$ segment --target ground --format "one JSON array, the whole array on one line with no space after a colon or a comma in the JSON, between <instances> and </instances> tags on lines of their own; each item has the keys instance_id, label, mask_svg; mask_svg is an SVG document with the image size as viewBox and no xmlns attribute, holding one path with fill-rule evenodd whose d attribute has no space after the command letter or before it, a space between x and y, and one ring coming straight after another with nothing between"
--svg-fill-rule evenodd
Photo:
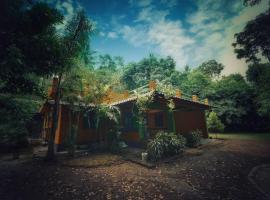
<instances>
[{"instance_id":1,"label":"ground","mask_svg":"<svg viewBox=\"0 0 270 200\"><path fill-rule=\"evenodd\" d=\"M220 133L216 134L214 133L209 136L213 138L224 139L232 139L249 140L270 140L270 133Z\"/></svg>"},{"instance_id":2,"label":"ground","mask_svg":"<svg viewBox=\"0 0 270 200\"><path fill-rule=\"evenodd\" d=\"M263 200L264 196L248 179L249 172L256 166L270 163L270 141L256 140L215 140L215 142L210 143L198 149L190 149L184 154L167 163L160 163L156 168L152 169L124 160L120 156L115 156L110 159L108 163L101 161L101 165L97 165L98 161L88 165L86 160L90 161L110 157L108 154L91 156L86 157L81 166L78 159L50 164L38 159L27 162L2 161L0 165L0 200L13 199L124 199L239 199L252 200L256 199Z\"/></svg>"}]
</instances>

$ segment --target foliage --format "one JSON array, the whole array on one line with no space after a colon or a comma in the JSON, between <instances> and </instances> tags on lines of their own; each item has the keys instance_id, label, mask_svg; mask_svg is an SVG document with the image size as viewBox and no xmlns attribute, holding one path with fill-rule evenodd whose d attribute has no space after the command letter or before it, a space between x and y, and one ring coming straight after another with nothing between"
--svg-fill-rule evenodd
<instances>
[{"instance_id":1,"label":"foliage","mask_svg":"<svg viewBox=\"0 0 270 200\"><path fill-rule=\"evenodd\" d=\"M200 97L205 98L211 89L211 85L212 83L210 78L199 70L191 70L187 75L186 79L183 80L180 86L181 89L186 93L192 95L197 95Z\"/></svg>"},{"instance_id":2,"label":"foliage","mask_svg":"<svg viewBox=\"0 0 270 200\"><path fill-rule=\"evenodd\" d=\"M242 32L235 34L236 42L232 44L235 48L235 53L237 54L237 58L245 58L247 62L256 62L260 61L260 55L264 56L270 63L270 43L269 39L270 31L270 9L269 9L264 13L263 13L256 17L256 19L249 21Z\"/></svg>"},{"instance_id":3,"label":"foliage","mask_svg":"<svg viewBox=\"0 0 270 200\"><path fill-rule=\"evenodd\" d=\"M195 147L199 145L202 137L202 132L199 130L195 130L193 131L192 131L188 133L186 133L183 135L186 140L186 146L191 147Z\"/></svg>"},{"instance_id":4,"label":"foliage","mask_svg":"<svg viewBox=\"0 0 270 200\"><path fill-rule=\"evenodd\" d=\"M61 53L59 40L56 33L55 26L63 21L63 17L56 9L50 8L46 3L36 3L30 4L25 0L13 0L15 1L2 0L0 6L0 11L1 15L0 24L0 48L6 50L0 52L0 69L0 80L5 83L0 92L18 93L25 94L33 93L43 95L42 91L40 89L40 76L46 76L51 75L56 72L59 68L56 62Z\"/></svg>"},{"instance_id":5,"label":"foliage","mask_svg":"<svg viewBox=\"0 0 270 200\"><path fill-rule=\"evenodd\" d=\"M219 63L215 60L210 60L206 62L203 62L198 68L200 71L207 75L211 77L211 78L218 77L223 69L224 69L224 65L220 63Z\"/></svg>"},{"instance_id":6,"label":"foliage","mask_svg":"<svg viewBox=\"0 0 270 200\"><path fill-rule=\"evenodd\" d=\"M161 159L169 156L176 155L182 152L184 148L186 140L181 135L177 135L173 133L169 133L161 131L157 133L155 138L149 142L147 148L148 158L153 161L157 161Z\"/></svg>"},{"instance_id":7,"label":"foliage","mask_svg":"<svg viewBox=\"0 0 270 200\"><path fill-rule=\"evenodd\" d=\"M29 95L28 97L22 96L16 96L16 97L8 95L1 95L0 100L0 145L2 145L17 151L27 143L27 138L29 135L29 131L27 125L32 119L33 115L37 112L40 105L39 101L29 100Z\"/></svg>"},{"instance_id":8,"label":"foliage","mask_svg":"<svg viewBox=\"0 0 270 200\"><path fill-rule=\"evenodd\" d=\"M253 101L253 93L252 89L246 82L243 77L239 74L231 74L230 76L224 77L219 81L214 84L212 92L208 94L209 100L213 103L214 107L213 109L224 124L228 129L234 129L238 128L240 129L247 125L247 121L246 119L252 111L252 107L246 105L252 105Z\"/></svg>"},{"instance_id":9,"label":"foliage","mask_svg":"<svg viewBox=\"0 0 270 200\"><path fill-rule=\"evenodd\" d=\"M170 57L158 59L158 58L151 54L150 54L148 58L145 58L137 63L130 63L124 70L123 76L122 77L122 81L126 84L127 88L131 90L145 85L149 83L150 80L154 80L167 82L172 73L175 71L175 61Z\"/></svg>"},{"instance_id":10,"label":"foliage","mask_svg":"<svg viewBox=\"0 0 270 200\"><path fill-rule=\"evenodd\" d=\"M244 0L244 5L248 5L253 6L261 2L261 0Z\"/></svg>"},{"instance_id":11,"label":"foliage","mask_svg":"<svg viewBox=\"0 0 270 200\"><path fill-rule=\"evenodd\" d=\"M97 123L96 127L98 127L98 121L104 119L108 119L113 122L117 124L119 123L120 117L120 111L118 107L114 106L113 106L102 104L98 105L96 105L94 109L96 113L97 118Z\"/></svg>"},{"instance_id":12,"label":"foliage","mask_svg":"<svg viewBox=\"0 0 270 200\"><path fill-rule=\"evenodd\" d=\"M176 90L174 86L171 84L160 84L158 83L156 90L158 92L164 94L165 98L167 98L174 97L175 95Z\"/></svg>"},{"instance_id":13,"label":"foliage","mask_svg":"<svg viewBox=\"0 0 270 200\"><path fill-rule=\"evenodd\" d=\"M256 92L256 95L255 100L256 104L255 104L259 114L263 116L269 117L270 115L270 89L269 84L270 86L270 64L252 64L254 65L249 65L247 72L246 71L248 81L250 81Z\"/></svg>"},{"instance_id":14,"label":"foliage","mask_svg":"<svg viewBox=\"0 0 270 200\"><path fill-rule=\"evenodd\" d=\"M212 132L223 132L225 127L224 126L224 125L219 119L216 113L212 111L213 112L210 112L208 117L207 120L207 126L209 131Z\"/></svg>"},{"instance_id":15,"label":"foliage","mask_svg":"<svg viewBox=\"0 0 270 200\"><path fill-rule=\"evenodd\" d=\"M100 142L100 144L102 139L100 131L101 126L102 122L106 122L106 124L108 127L111 122L113 125L113 126L117 126L119 124L120 116L120 111L118 107L114 106L107 105L103 104L99 104L94 107L89 109L95 111L96 123L96 125L95 125L97 133L99 137ZM106 121L107 120L109 121Z\"/></svg>"},{"instance_id":16,"label":"foliage","mask_svg":"<svg viewBox=\"0 0 270 200\"><path fill-rule=\"evenodd\" d=\"M114 129L110 131L108 135L108 144L109 150L113 153L119 153L121 150L123 142L120 137L121 136L121 132Z\"/></svg>"},{"instance_id":17,"label":"foliage","mask_svg":"<svg viewBox=\"0 0 270 200\"><path fill-rule=\"evenodd\" d=\"M98 60L97 68L101 70L113 71L114 73L118 68L122 68L124 66L124 62L122 57L118 56L112 57L108 54L104 54L106 55L99 55Z\"/></svg>"},{"instance_id":18,"label":"foliage","mask_svg":"<svg viewBox=\"0 0 270 200\"><path fill-rule=\"evenodd\" d=\"M58 75L58 83L56 87L56 93L54 99L55 102L53 108L53 114L52 118L53 118L51 131L48 146L47 159L51 161L54 157L54 139L57 125L58 117L59 107L61 96L60 94L61 90L62 79L65 75L65 73L69 72L73 68L76 63L77 59L83 57L89 48L89 44L90 34L93 30L93 25L90 20L86 16L84 10L79 10L66 25L60 44L61 44L61 56L58 57L58 61L57 63L60 67Z\"/></svg>"},{"instance_id":19,"label":"foliage","mask_svg":"<svg viewBox=\"0 0 270 200\"><path fill-rule=\"evenodd\" d=\"M140 115L144 113L149 107L153 101L154 96L152 94L146 95L140 95L138 94L136 102L136 107L138 110L138 114Z\"/></svg>"}]
</instances>

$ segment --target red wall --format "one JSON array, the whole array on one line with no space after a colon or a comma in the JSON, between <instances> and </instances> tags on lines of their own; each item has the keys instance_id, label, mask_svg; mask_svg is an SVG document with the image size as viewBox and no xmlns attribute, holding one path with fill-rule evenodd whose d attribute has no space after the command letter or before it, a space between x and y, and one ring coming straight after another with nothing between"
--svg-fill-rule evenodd
<instances>
[{"instance_id":1,"label":"red wall","mask_svg":"<svg viewBox=\"0 0 270 200\"><path fill-rule=\"evenodd\" d=\"M185 133L198 129L202 131L203 132L203 136L204 138L208 138L208 134L206 125L205 116L205 112L201 110L195 110L191 111L177 111L174 113L175 121L176 132L179 133Z\"/></svg>"}]
</instances>

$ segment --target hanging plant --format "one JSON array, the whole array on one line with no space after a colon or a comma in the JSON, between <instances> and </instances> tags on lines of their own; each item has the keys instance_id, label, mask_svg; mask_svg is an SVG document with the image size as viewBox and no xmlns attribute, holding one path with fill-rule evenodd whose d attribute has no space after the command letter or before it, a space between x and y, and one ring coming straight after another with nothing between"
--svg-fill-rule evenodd
<instances>
[{"instance_id":1,"label":"hanging plant","mask_svg":"<svg viewBox=\"0 0 270 200\"><path fill-rule=\"evenodd\" d=\"M142 114L143 113L148 109L150 105L153 101L153 96L152 94L150 95L138 95L137 98L136 102L136 106L138 110L138 114Z\"/></svg>"},{"instance_id":2,"label":"hanging plant","mask_svg":"<svg viewBox=\"0 0 270 200\"><path fill-rule=\"evenodd\" d=\"M169 99L167 102L167 105L169 109L169 111L173 111L175 107L175 103L174 103L173 99Z\"/></svg>"}]
</instances>

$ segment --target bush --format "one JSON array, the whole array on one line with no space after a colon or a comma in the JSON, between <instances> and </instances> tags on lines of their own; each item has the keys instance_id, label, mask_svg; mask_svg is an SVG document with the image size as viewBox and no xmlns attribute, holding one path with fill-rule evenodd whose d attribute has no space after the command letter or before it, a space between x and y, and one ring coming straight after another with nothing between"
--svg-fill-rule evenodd
<instances>
[{"instance_id":1,"label":"bush","mask_svg":"<svg viewBox=\"0 0 270 200\"><path fill-rule=\"evenodd\" d=\"M124 148L128 146L120 139L121 132L120 131L112 130L111 130L108 135L108 150L113 153L118 153Z\"/></svg>"},{"instance_id":2,"label":"bush","mask_svg":"<svg viewBox=\"0 0 270 200\"><path fill-rule=\"evenodd\" d=\"M177 135L173 133L169 133L161 131L157 133L155 138L148 143L147 147L148 159L152 161L157 161L165 157L176 155L182 152L185 146L186 141L184 137L180 135L178 137Z\"/></svg>"},{"instance_id":3,"label":"bush","mask_svg":"<svg viewBox=\"0 0 270 200\"><path fill-rule=\"evenodd\" d=\"M184 136L186 140L186 146L191 147L195 147L199 145L201 141L202 136L202 132L199 130L194 130L196 131L192 131L186 134L184 134Z\"/></svg>"},{"instance_id":4,"label":"bush","mask_svg":"<svg viewBox=\"0 0 270 200\"><path fill-rule=\"evenodd\" d=\"M212 111L212 113L211 111L207 119L207 126L209 131L212 132L223 132L225 127L224 126L224 125L219 119L216 113Z\"/></svg>"}]
</instances>

